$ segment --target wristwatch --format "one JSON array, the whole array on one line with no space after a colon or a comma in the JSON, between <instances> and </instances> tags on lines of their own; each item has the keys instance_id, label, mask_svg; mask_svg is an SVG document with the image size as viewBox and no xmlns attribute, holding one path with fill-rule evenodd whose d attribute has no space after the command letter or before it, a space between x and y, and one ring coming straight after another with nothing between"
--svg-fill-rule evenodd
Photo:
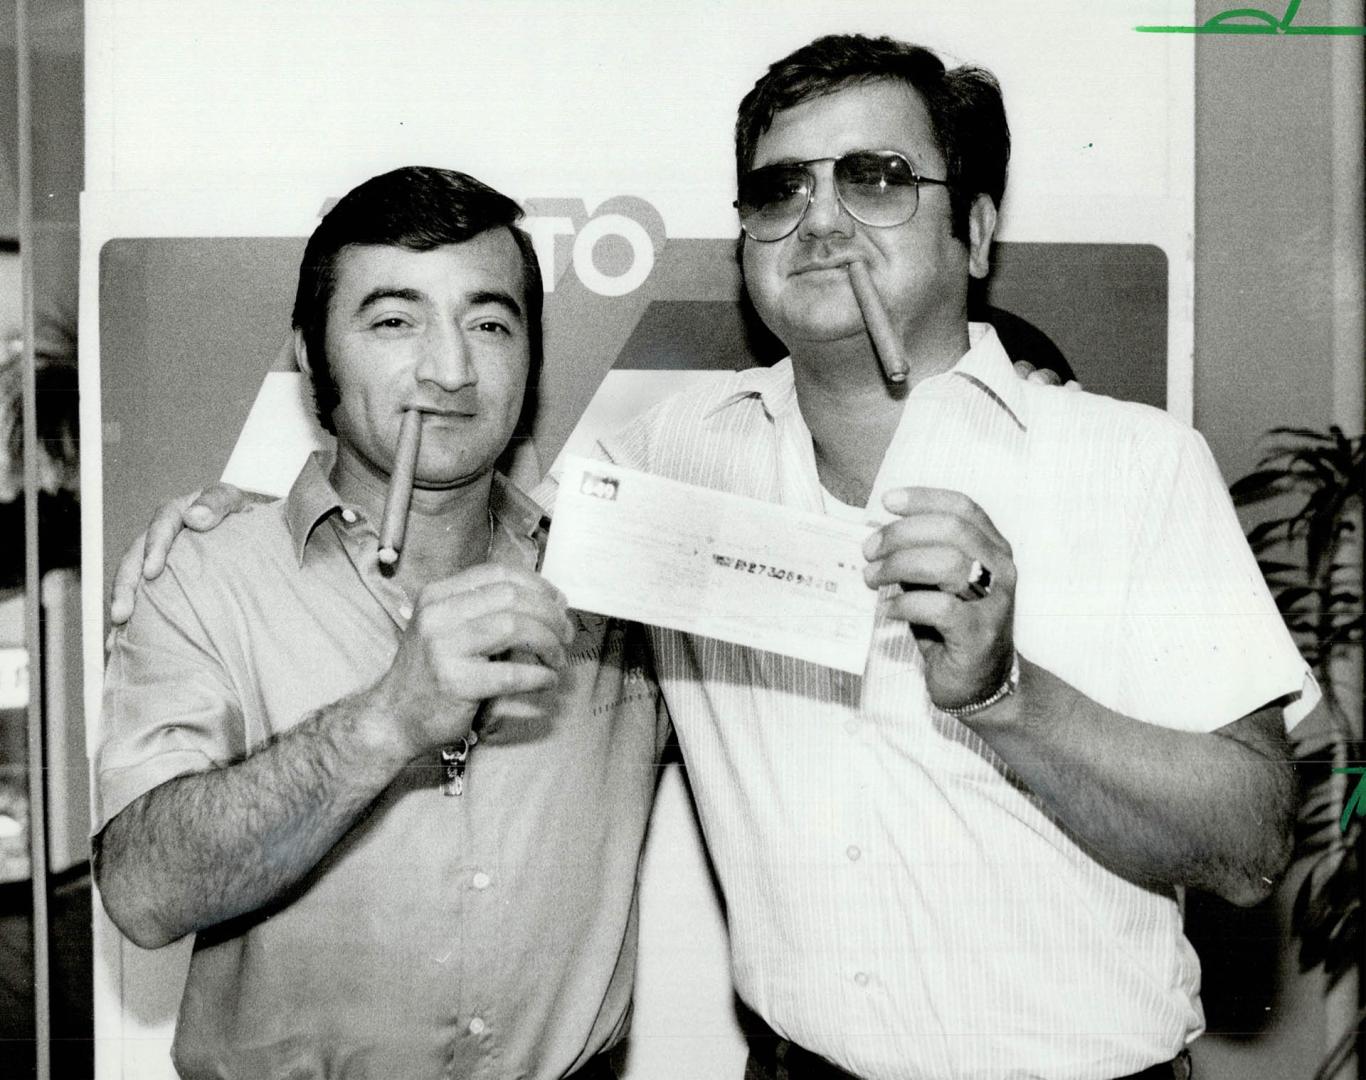
<instances>
[{"instance_id":1,"label":"wristwatch","mask_svg":"<svg viewBox=\"0 0 1366 1080\"><path fill-rule=\"evenodd\" d=\"M1020 678L1020 670L1018 652L1013 652L1011 664L1007 677L1000 687L986 698L960 706L943 708L940 711L956 719L961 720L983 711L1015 693L1018 689Z\"/></svg>"}]
</instances>

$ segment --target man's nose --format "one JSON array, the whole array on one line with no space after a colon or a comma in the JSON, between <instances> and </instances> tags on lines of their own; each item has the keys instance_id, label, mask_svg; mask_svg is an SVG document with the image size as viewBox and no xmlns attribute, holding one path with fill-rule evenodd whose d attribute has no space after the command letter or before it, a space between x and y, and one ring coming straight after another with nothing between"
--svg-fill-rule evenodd
<instances>
[{"instance_id":1,"label":"man's nose","mask_svg":"<svg viewBox=\"0 0 1366 1080\"><path fill-rule=\"evenodd\" d=\"M477 382L477 374L473 364L468 341L459 325L438 324L431 327L423 337L415 376L418 381L432 383L447 391L454 391Z\"/></svg>"},{"instance_id":2,"label":"man's nose","mask_svg":"<svg viewBox=\"0 0 1366 1080\"><path fill-rule=\"evenodd\" d=\"M814 172L816 178L812 198L798 227L798 237L806 239L817 239L833 236L852 237L855 227L854 220L837 196L833 172L833 162Z\"/></svg>"}]
</instances>

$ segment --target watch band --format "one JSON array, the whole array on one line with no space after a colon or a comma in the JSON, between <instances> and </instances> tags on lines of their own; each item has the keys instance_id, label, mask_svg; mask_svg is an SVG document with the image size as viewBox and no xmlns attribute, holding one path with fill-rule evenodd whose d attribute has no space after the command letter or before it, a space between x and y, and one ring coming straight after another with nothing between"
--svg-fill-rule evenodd
<instances>
[{"instance_id":1,"label":"watch band","mask_svg":"<svg viewBox=\"0 0 1366 1080\"><path fill-rule=\"evenodd\" d=\"M1013 652L1011 664L1007 677L999 688L987 697L978 701L955 707L941 708L940 711L956 719L961 720L983 711L1016 692L1020 682L1020 672L1018 652Z\"/></svg>"}]
</instances>

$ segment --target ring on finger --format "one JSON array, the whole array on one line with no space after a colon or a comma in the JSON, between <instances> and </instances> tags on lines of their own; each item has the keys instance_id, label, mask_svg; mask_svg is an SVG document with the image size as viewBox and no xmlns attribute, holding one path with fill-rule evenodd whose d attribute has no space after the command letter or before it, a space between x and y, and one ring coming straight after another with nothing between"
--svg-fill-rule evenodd
<instances>
[{"instance_id":1,"label":"ring on finger","mask_svg":"<svg viewBox=\"0 0 1366 1080\"><path fill-rule=\"evenodd\" d=\"M964 588L956 594L961 600L968 601L984 599L991 593L993 578L992 571L979 560L974 559L970 566Z\"/></svg>"}]
</instances>

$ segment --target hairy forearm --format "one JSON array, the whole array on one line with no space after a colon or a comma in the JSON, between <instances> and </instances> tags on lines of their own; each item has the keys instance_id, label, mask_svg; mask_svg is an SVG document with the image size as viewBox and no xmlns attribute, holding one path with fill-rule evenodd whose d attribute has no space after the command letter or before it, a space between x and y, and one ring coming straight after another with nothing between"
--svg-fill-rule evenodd
<instances>
[{"instance_id":1,"label":"hairy forearm","mask_svg":"<svg viewBox=\"0 0 1366 1080\"><path fill-rule=\"evenodd\" d=\"M209 772L174 778L135 800L105 827L96 842L96 874L105 903L116 924L136 943L156 948L187 934L258 909L276 901L316 865L388 785L404 762L375 732L364 697L359 695L328 706L244 760Z\"/></svg>"},{"instance_id":2,"label":"hairy forearm","mask_svg":"<svg viewBox=\"0 0 1366 1080\"><path fill-rule=\"evenodd\" d=\"M1195 886L1241 904L1263 899L1288 860L1294 801L1293 779L1279 739L1268 738L1253 746L1222 734L1183 732L1145 724L1104 708L1055 676L1023 660L1020 694L968 721L1086 847L1101 861L1138 881Z\"/></svg>"}]
</instances>

